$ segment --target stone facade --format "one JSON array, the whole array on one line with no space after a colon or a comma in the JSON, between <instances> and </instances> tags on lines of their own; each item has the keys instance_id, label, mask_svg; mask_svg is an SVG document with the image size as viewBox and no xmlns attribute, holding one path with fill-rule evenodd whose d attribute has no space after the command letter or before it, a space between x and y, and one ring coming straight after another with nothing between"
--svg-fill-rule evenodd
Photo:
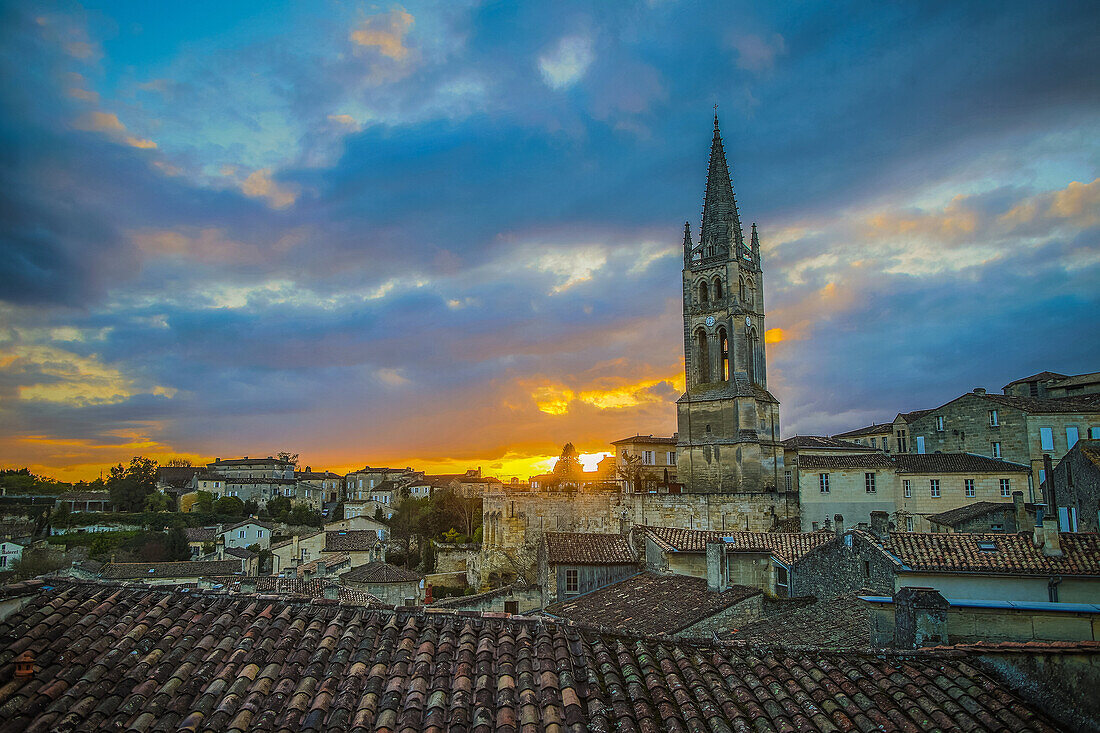
<instances>
[{"instance_id":1,"label":"stone facade","mask_svg":"<svg viewBox=\"0 0 1100 733\"><path fill-rule=\"evenodd\" d=\"M1080 440L1066 455L1053 470L1053 486L1052 509L1056 514L1062 531L1087 532L1100 532L1100 462L1100 440Z\"/></svg>"},{"instance_id":2,"label":"stone facade","mask_svg":"<svg viewBox=\"0 0 1100 733\"><path fill-rule=\"evenodd\" d=\"M771 531L777 521L798 516L797 495L792 493L662 494L635 494L610 491L590 492L509 491L506 487L486 495L483 508L484 536L481 573L484 580L489 572L534 566L542 534L547 531L623 533L636 524L694 529Z\"/></svg>"},{"instance_id":3,"label":"stone facade","mask_svg":"<svg viewBox=\"0 0 1100 733\"><path fill-rule=\"evenodd\" d=\"M993 457L1031 466L1032 480L1028 500L1036 501L1034 490L1043 480L1043 455L1049 453L1056 464L1069 449L1072 441L1090 436L1092 430L1100 430L1100 407L1084 405L1075 406L1066 401L985 394L984 390L967 394L926 413L910 424L910 453L966 452Z\"/></svg>"},{"instance_id":4,"label":"stone facade","mask_svg":"<svg viewBox=\"0 0 1100 733\"><path fill-rule=\"evenodd\" d=\"M759 240L754 224L749 242L744 238L716 116L699 241L693 241L689 225L685 223L682 283L686 390L677 402L678 423L677 474L685 493L774 492L783 476L783 450L779 443L779 402L768 392L764 340L764 295Z\"/></svg>"},{"instance_id":5,"label":"stone facade","mask_svg":"<svg viewBox=\"0 0 1100 733\"><path fill-rule=\"evenodd\" d=\"M819 599L828 599L853 593L864 592L874 595L893 596L895 588L895 564L885 556L881 549L868 540L863 533L849 532L828 543L814 549L792 564L790 593L792 597L813 596Z\"/></svg>"}]
</instances>

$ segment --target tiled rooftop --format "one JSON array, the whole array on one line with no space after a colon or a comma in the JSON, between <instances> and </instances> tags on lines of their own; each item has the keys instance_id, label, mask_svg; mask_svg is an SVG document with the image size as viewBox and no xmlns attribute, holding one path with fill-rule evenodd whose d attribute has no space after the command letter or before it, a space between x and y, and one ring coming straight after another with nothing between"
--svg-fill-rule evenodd
<instances>
[{"instance_id":1,"label":"tiled rooftop","mask_svg":"<svg viewBox=\"0 0 1100 733\"><path fill-rule=\"evenodd\" d=\"M814 548L836 538L835 533L825 531L792 533L733 531L727 532L648 526L642 528L662 549L680 552L705 552L707 542L732 538L732 542L725 542L727 552L745 551L760 552L770 552L783 562L789 564Z\"/></svg>"},{"instance_id":2,"label":"tiled rooftop","mask_svg":"<svg viewBox=\"0 0 1100 733\"><path fill-rule=\"evenodd\" d=\"M1014 504L1010 502L999 502L979 501L940 513L928 515L927 519L931 522L945 526L954 527L963 522L967 521L996 512L1014 511Z\"/></svg>"},{"instance_id":3,"label":"tiled rooftop","mask_svg":"<svg viewBox=\"0 0 1100 733\"><path fill-rule=\"evenodd\" d=\"M761 593L761 589L742 586L735 586L720 593L708 590L706 579L674 574L660 574L646 571L569 600L552 604L544 609L547 614L581 624L610 628L618 631L651 635L674 634Z\"/></svg>"},{"instance_id":4,"label":"tiled rooftop","mask_svg":"<svg viewBox=\"0 0 1100 733\"><path fill-rule=\"evenodd\" d=\"M345 568L350 565L350 555L347 553L333 553L324 557L302 564L297 567L297 574L300 578L307 572L311 573L316 573L318 568L318 563L324 562L326 566L326 573L329 573L336 569Z\"/></svg>"},{"instance_id":5,"label":"tiled rooftop","mask_svg":"<svg viewBox=\"0 0 1100 733\"><path fill-rule=\"evenodd\" d=\"M189 561L146 563L109 563L102 568L101 576L106 579L121 580L197 577L212 575L228 575L241 571L241 562L237 559L216 561Z\"/></svg>"},{"instance_id":6,"label":"tiled rooftop","mask_svg":"<svg viewBox=\"0 0 1100 733\"><path fill-rule=\"evenodd\" d=\"M637 561L635 553L627 537L621 534L546 532L547 558L550 565L566 564L581 565L598 565L631 564Z\"/></svg>"},{"instance_id":7,"label":"tiled rooftop","mask_svg":"<svg viewBox=\"0 0 1100 733\"><path fill-rule=\"evenodd\" d=\"M929 454L894 454L893 459L898 470L903 473L1026 473L1030 471L1029 466L969 453L931 453Z\"/></svg>"},{"instance_id":8,"label":"tiled rooftop","mask_svg":"<svg viewBox=\"0 0 1100 733\"><path fill-rule=\"evenodd\" d=\"M794 449L839 449L855 451L875 451L878 449L848 441L826 436L802 435L796 435L782 441L783 448Z\"/></svg>"},{"instance_id":9,"label":"tiled rooftop","mask_svg":"<svg viewBox=\"0 0 1100 733\"><path fill-rule=\"evenodd\" d=\"M763 618L747 623L719 636L723 639L757 645L793 645L816 646L838 649L845 648L870 648L871 610L869 604L856 597L839 597L834 599L803 603L797 599L774 601L765 608L770 612Z\"/></svg>"},{"instance_id":10,"label":"tiled rooftop","mask_svg":"<svg viewBox=\"0 0 1100 733\"><path fill-rule=\"evenodd\" d=\"M213 543L216 538L216 527L190 527L184 529L188 542L208 542Z\"/></svg>"},{"instance_id":11,"label":"tiled rooftop","mask_svg":"<svg viewBox=\"0 0 1100 733\"><path fill-rule=\"evenodd\" d=\"M965 654L945 650L899 655L781 650L758 652L729 646L608 634L552 622L348 608L329 601L296 602L201 592L187 593L75 583L32 594L30 602L0 622L0 733L42 733L61 730L192 731L571 731L927 730L931 729L1053 731L1053 723L997 680L980 671ZM26 650L34 654L34 676L13 678L14 659Z\"/></svg>"},{"instance_id":12,"label":"tiled rooftop","mask_svg":"<svg viewBox=\"0 0 1100 733\"><path fill-rule=\"evenodd\" d=\"M799 468L806 471L852 469L873 469L892 470L894 466L890 456L879 452L868 452L863 454L851 455L800 455L798 459Z\"/></svg>"},{"instance_id":13,"label":"tiled rooftop","mask_svg":"<svg viewBox=\"0 0 1100 733\"><path fill-rule=\"evenodd\" d=\"M419 582L423 577L412 571L381 561L374 561L356 567L344 573L340 576L343 581L361 583L396 583Z\"/></svg>"},{"instance_id":14,"label":"tiled rooftop","mask_svg":"<svg viewBox=\"0 0 1100 733\"><path fill-rule=\"evenodd\" d=\"M324 552L361 552L371 550L381 541L375 530L341 530L337 531L325 531L325 539Z\"/></svg>"},{"instance_id":15,"label":"tiled rooftop","mask_svg":"<svg viewBox=\"0 0 1100 733\"><path fill-rule=\"evenodd\" d=\"M871 425L845 432L836 434L832 437L843 439L847 438L860 437L866 435L877 435L885 432L892 435L893 431L893 422L887 423L872 423Z\"/></svg>"},{"instance_id":16,"label":"tiled rooftop","mask_svg":"<svg viewBox=\"0 0 1100 733\"><path fill-rule=\"evenodd\" d=\"M339 584L335 578L320 578L304 579L300 577L258 576L243 580L252 585L255 594L296 596L309 599L319 599L324 597L325 586L338 586L339 603L350 605L383 607L387 605L379 598L365 591L352 589ZM214 585L214 589L237 593L244 593L245 589L240 576L227 576L201 579Z\"/></svg>"},{"instance_id":17,"label":"tiled rooftop","mask_svg":"<svg viewBox=\"0 0 1100 733\"><path fill-rule=\"evenodd\" d=\"M883 547L914 571L939 571L1026 575L1100 576L1100 534L1060 533L1060 544L1063 555L1059 557L1044 557L1041 549L1034 544L1031 533L1008 534L994 533L902 533L894 532L885 541L876 539L868 533L864 534ZM994 550L983 550L979 543L994 546Z\"/></svg>"}]
</instances>

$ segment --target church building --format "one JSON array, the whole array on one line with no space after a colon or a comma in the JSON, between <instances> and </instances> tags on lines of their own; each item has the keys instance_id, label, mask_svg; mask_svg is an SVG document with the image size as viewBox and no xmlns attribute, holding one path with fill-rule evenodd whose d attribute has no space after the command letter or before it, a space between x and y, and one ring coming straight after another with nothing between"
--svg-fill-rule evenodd
<instances>
[{"instance_id":1,"label":"church building","mask_svg":"<svg viewBox=\"0 0 1100 733\"><path fill-rule=\"evenodd\" d=\"M699 240L693 240L688 222L684 232L683 302L686 391L678 400L677 475L686 493L751 493L776 491L783 471L783 449L780 442L779 403L768 390L764 336L763 281L758 234L754 223L747 243L743 233L716 115Z\"/></svg>"}]
</instances>

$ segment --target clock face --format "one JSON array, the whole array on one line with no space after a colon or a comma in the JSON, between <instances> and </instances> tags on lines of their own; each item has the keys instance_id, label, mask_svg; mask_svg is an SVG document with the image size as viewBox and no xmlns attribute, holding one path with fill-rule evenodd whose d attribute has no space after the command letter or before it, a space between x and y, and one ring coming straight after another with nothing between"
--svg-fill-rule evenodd
<instances>
[{"instance_id":1,"label":"clock face","mask_svg":"<svg viewBox=\"0 0 1100 733\"><path fill-rule=\"evenodd\" d=\"M715 320L714 316L708 316L706 319L706 324L709 328L710 327L714 326L715 322Z\"/></svg>"}]
</instances>

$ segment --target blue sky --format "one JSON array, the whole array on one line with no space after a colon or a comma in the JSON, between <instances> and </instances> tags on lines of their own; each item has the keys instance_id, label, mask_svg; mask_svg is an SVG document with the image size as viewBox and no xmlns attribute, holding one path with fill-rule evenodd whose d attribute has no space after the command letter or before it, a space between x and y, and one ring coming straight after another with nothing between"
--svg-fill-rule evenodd
<instances>
[{"instance_id":1,"label":"blue sky","mask_svg":"<svg viewBox=\"0 0 1100 733\"><path fill-rule=\"evenodd\" d=\"M771 388L782 403L783 434L839 432L1045 369L1071 373L1100 369L1100 14L1093 3L863 3L687 3L635 3L5 3L0 18L2 182L0 234L0 456L60 477L82 477L133 454L202 457L292 450L316 467L400 464L527 476L569 440L591 454L626 434L672 432L682 375L679 251L683 221L698 224L715 103L744 223L758 222L763 248Z\"/></svg>"}]
</instances>

